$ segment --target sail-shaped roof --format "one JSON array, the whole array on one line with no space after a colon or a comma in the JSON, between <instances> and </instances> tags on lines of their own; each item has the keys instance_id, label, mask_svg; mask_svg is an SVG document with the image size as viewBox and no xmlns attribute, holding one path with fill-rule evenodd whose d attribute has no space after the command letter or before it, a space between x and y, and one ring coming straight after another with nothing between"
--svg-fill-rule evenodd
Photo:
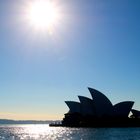
<instances>
[{"instance_id":1,"label":"sail-shaped roof","mask_svg":"<svg viewBox=\"0 0 140 140\"><path fill-rule=\"evenodd\" d=\"M94 103L92 99L82 96L78 96L79 99L81 104L81 111L83 115L93 115L94 117L95 113Z\"/></svg>"},{"instance_id":2,"label":"sail-shaped roof","mask_svg":"<svg viewBox=\"0 0 140 140\"><path fill-rule=\"evenodd\" d=\"M131 109L132 115L132 116L136 118L140 118L140 111L139 110Z\"/></svg>"},{"instance_id":3,"label":"sail-shaped roof","mask_svg":"<svg viewBox=\"0 0 140 140\"><path fill-rule=\"evenodd\" d=\"M79 102L71 101L65 101L65 102L69 108L69 110L70 108L69 113L81 113L81 104Z\"/></svg>"},{"instance_id":4,"label":"sail-shaped roof","mask_svg":"<svg viewBox=\"0 0 140 140\"><path fill-rule=\"evenodd\" d=\"M114 105L114 113L115 117L128 117L129 114L131 110L134 103L133 101L123 101L125 102L121 102Z\"/></svg>"},{"instance_id":5,"label":"sail-shaped roof","mask_svg":"<svg viewBox=\"0 0 140 140\"><path fill-rule=\"evenodd\" d=\"M104 94L97 90L92 88L88 88L90 92L94 102L95 110L96 108L96 113L97 117L110 116L112 116L113 112L113 106L111 102Z\"/></svg>"},{"instance_id":6,"label":"sail-shaped roof","mask_svg":"<svg viewBox=\"0 0 140 140\"><path fill-rule=\"evenodd\" d=\"M105 117L128 117L129 114L131 110L134 103L133 101L126 101L118 103L113 106L111 102L104 94L97 90L92 88L88 88L90 92L93 99L88 98L83 96L78 96L80 102L70 101L65 101L65 102L69 108L69 113L79 113L83 115L94 115L92 116L100 118ZM135 110L132 110L133 116L139 116L140 118L140 112Z\"/></svg>"}]
</instances>

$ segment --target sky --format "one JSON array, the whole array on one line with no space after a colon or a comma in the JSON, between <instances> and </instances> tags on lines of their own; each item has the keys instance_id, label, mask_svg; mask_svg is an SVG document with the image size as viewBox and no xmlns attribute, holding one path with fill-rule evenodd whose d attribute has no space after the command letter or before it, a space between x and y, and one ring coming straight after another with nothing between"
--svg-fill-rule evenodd
<instances>
[{"instance_id":1,"label":"sky","mask_svg":"<svg viewBox=\"0 0 140 140\"><path fill-rule=\"evenodd\" d=\"M115 104L121 101L131 100L135 102L133 108L140 110L140 15L140 0L72 0L68 1L64 0L53 0L59 10L61 18L56 22L51 31L45 30L36 30L25 17L25 11L28 11L28 2L32 3L34 0L0 0L0 118L23 120L31 119L36 120L41 120L62 119L69 109L64 102L67 100L78 101L77 94L91 98L90 94L87 87L92 87L102 92Z\"/></svg>"}]
</instances>

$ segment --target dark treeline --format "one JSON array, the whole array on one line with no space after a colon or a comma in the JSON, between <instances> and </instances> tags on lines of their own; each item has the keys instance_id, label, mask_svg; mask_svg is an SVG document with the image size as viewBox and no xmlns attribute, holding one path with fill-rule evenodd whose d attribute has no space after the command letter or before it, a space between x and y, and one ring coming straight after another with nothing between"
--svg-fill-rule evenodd
<instances>
[{"instance_id":1,"label":"dark treeline","mask_svg":"<svg viewBox=\"0 0 140 140\"><path fill-rule=\"evenodd\" d=\"M54 122L59 122L56 120L57 121L49 120L44 120L46 121L38 120L16 120L4 119L0 119L0 124L48 124Z\"/></svg>"}]
</instances>

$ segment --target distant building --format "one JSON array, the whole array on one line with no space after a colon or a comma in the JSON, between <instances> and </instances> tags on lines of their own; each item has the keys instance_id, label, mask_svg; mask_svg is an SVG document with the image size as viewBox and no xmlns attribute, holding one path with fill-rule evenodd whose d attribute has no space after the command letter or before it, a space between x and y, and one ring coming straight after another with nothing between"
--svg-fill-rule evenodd
<instances>
[{"instance_id":1,"label":"distant building","mask_svg":"<svg viewBox=\"0 0 140 140\"><path fill-rule=\"evenodd\" d=\"M78 125L82 123L88 124L92 123L96 120L107 120L112 119L110 120L117 119L128 119L130 111L132 112L132 116L133 118L137 118L140 117L140 111L139 111L132 109L134 102L132 101L126 101L118 103L114 105L112 103L104 94L97 90L92 88L88 88L89 92L90 91L92 98L92 99L82 96L78 96L80 102L69 101L65 101L65 102L69 108L69 112L65 114L65 116L62 122L63 125L72 125L70 124Z\"/></svg>"}]
</instances>

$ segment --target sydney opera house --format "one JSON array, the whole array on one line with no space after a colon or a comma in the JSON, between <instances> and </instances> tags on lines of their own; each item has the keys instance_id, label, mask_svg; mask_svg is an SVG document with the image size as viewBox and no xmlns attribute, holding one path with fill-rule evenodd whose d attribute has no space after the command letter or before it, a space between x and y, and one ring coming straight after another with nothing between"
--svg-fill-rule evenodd
<instances>
[{"instance_id":1,"label":"sydney opera house","mask_svg":"<svg viewBox=\"0 0 140 140\"><path fill-rule=\"evenodd\" d=\"M132 108L134 104L134 102L132 101L126 101L120 102L114 105L104 94L97 90L92 88L88 88L92 98L88 98L83 96L78 96L79 100L79 102L73 101L65 101L65 102L69 108L69 109L68 113L66 113L62 121L62 126L66 126L89 127L123 127L136 126L140 126L140 111L133 109Z\"/></svg>"}]
</instances>

